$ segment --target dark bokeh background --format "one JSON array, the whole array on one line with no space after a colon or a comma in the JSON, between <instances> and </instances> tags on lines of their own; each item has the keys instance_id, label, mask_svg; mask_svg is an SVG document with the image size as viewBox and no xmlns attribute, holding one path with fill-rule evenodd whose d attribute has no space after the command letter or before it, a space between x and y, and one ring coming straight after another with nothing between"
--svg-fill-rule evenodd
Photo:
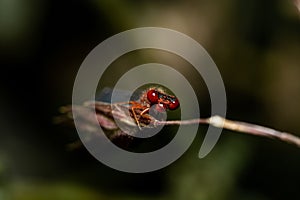
<instances>
[{"instance_id":1,"label":"dark bokeh background","mask_svg":"<svg viewBox=\"0 0 300 200\"><path fill-rule=\"evenodd\" d=\"M58 107L71 103L72 87L77 71L86 55L97 45L108 37L128 29L145 26L156 26L170 28L189 35L205 47L219 68L226 86L228 102L228 118L253 122L300 134L299 118L300 114L300 14L292 1L274 0L180 1L127 1L115 0L111 1L81 0L46 1L30 0L1 0L0 5L1 101L0 120L0 200L51 199L195 199L295 199L299 196L300 162L300 151L294 146L267 139L224 131L214 150L204 159L198 159L197 154L206 128L202 126L193 144L183 157L168 167L155 172L144 174L129 174L116 171L103 165L96 160L83 148L72 151L66 151L66 144L78 137L74 129L53 125L52 120L58 113ZM207 105L206 96L200 105ZM205 112L209 112L208 108L200 108ZM170 55L162 58L167 60Z\"/></svg>"}]
</instances>

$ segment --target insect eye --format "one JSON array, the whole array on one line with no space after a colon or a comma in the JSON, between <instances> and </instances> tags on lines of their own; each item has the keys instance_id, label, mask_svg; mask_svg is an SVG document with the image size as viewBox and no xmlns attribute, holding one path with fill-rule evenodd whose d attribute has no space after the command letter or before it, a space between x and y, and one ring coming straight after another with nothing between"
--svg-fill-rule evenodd
<instances>
[{"instance_id":1,"label":"insect eye","mask_svg":"<svg viewBox=\"0 0 300 200\"><path fill-rule=\"evenodd\" d=\"M178 99L176 98L172 98L170 101L169 105L168 103L168 107L170 110L174 110L178 108L180 104L179 103Z\"/></svg>"},{"instance_id":2,"label":"insect eye","mask_svg":"<svg viewBox=\"0 0 300 200\"><path fill-rule=\"evenodd\" d=\"M154 104L158 103L158 97L159 99L158 94L159 93L155 90L149 90L147 93L147 99L151 102L149 103Z\"/></svg>"}]
</instances>

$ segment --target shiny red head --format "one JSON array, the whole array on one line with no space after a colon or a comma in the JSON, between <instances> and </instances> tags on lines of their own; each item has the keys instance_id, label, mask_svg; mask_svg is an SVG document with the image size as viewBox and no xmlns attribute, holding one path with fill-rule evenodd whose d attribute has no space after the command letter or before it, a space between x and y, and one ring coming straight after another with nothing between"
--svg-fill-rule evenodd
<instances>
[{"instance_id":1,"label":"shiny red head","mask_svg":"<svg viewBox=\"0 0 300 200\"><path fill-rule=\"evenodd\" d=\"M147 93L147 98L151 105L157 104L161 105L166 109L173 110L177 109L180 105L179 100L174 96L170 96L172 95L165 94L159 91L154 89L150 89Z\"/></svg>"}]
</instances>

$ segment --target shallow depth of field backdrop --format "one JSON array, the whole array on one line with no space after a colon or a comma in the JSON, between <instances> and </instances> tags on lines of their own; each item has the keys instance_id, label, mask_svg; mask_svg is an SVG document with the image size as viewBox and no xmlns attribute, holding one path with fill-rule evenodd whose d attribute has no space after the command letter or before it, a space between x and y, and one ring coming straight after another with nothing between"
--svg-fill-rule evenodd
<instances>
[{"instance_id":1,"label":"shallow depth of field backdrop","mask_svg":"<svg viewBox=\"0 0 300 200\"><path fill-rule=\"evenodd\" d=\"M291 132L300 135L300 14L293 1L283 0L250 0L174 1L82 0L45 1L31 0L0 0L1 95L0 100L0 200L40 200L57 199L61 200L98 199L198 199L211 200L234 199L253 199L266 200L299 198L300 176L300 150L291 145L272 140L227 131L223 131L220 139L211 153L203 159L198 159L198 153L206 128L202 125L191 147L181 158L171 165L159 171L143 174L128 174L108 168L95 159L83 148L72 151L66 151L66 144L78 138L75 129L53 125L52 120L58 113L58 107L71 103L72 89L76 74L84 58L94 47L107 38L122 31L138 27L153 26L169 28L185 33L203 45L218 66L225 84L228 101L228 118L252 122ZM200 109L204 116L209 114L207 93L200 88L196 89L200 103ZM117 64L129 66L139 58L128 55L128 58ZM172 67L174 59L168 59L169 54L160 58Z\"/></svg>"}]
</instances>

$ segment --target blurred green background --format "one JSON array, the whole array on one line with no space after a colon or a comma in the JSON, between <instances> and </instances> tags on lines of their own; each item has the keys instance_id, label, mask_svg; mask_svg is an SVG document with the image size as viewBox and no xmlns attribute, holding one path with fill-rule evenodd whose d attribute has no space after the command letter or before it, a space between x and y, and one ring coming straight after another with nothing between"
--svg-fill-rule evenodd
<instances>
[{"instance_id":1,"label":"blurred green background","mask_svg":"<svg viewBox=\"0 0 300 200\"><path fill-rule=\"evenodd\" d=\"M291 145L272 140L225 131L211 153L203 159L198 159L198 153L206 128L202 125L193 144L181 158L171 165L159 171L143 174L128 174L111 169L103 165L95 159L83 148L72 151L66 151L66 144L78 137L74 129L53 125L52 118L58 114L58 106L71 104L72 88L77 71L85 57L94 47L107 38L122 31L133 28L147 26L156 26L174 29L190 36L203 45L217 65L221 73L226 87L228 102L228 118L252 122L295 133L300 135L300 14L293 2L285 0L254 0L174 1L82 0L44 0L0 0L1 105L0 120L0 200L95 199L198 199L211 200L234 199L298 199L300 183L300 150ZM209 115L209 102L204 89L199 87L197 91L203 116ZM155 58L171 65L181 64L169 55ZM130 56L123 62L119 61L119 65L129 66L136 62L137 56ZM160 55L159 52L150 56Z\"/></svg>"}]
</instances>

